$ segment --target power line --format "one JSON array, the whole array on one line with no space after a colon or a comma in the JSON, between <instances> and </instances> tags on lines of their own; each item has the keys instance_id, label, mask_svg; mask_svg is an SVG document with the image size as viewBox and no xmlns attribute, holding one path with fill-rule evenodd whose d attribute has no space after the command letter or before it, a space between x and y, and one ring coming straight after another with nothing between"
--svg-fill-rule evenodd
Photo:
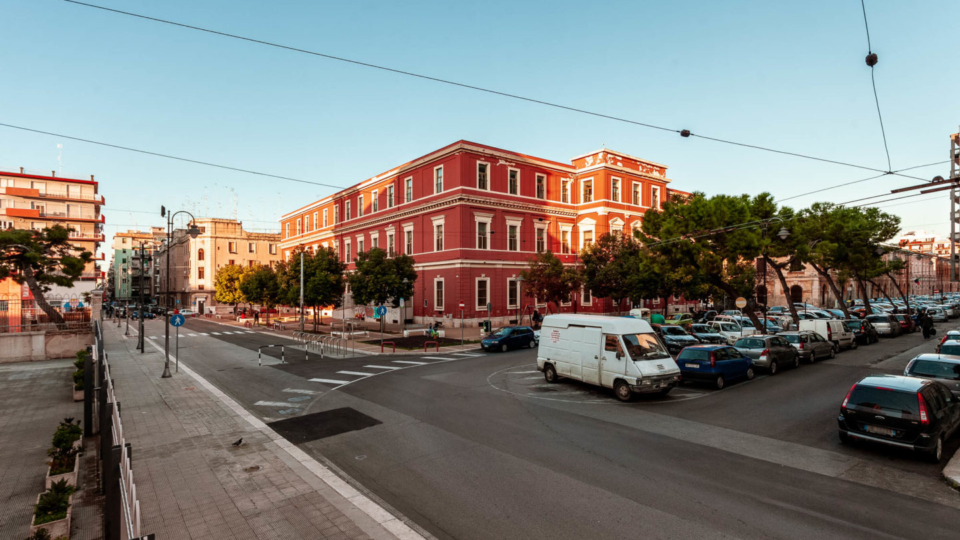
<instances>
[{"instance_id":1,"label":"power line","mask_svg":"<svg viewBox=\"0 0 960 540\"><path fill-rule=\"evenodd\" d=\"M62 0L68 3L197 31L323 58L431 81L476 91L524 101L550 107L658 130L676 133L685 138L692 136L711 141L822 162L873 171L886 173L890 171L889 162L886 170L798 153L697 134L685 129L681 130L596 112L501 91L491 89L380 65L262 40L158 18L73 0Z\"/></svg>"},{"instance_id":2,"label":"power line","mask_svg":"<svg viewBox=\"0 0 960 540\"><path fill-rule=\"evenodd\" d=\"M873 53L870 38L869 29L865 7L865 0L861 0L862 9L868 45L868 55L865 60L871 71L871 81L883 140L888 166L888 170L892 172L891 160L880 107L879 102L875 79L875 72L874 68L879 58Z\"/></svg>"}]
</instances>

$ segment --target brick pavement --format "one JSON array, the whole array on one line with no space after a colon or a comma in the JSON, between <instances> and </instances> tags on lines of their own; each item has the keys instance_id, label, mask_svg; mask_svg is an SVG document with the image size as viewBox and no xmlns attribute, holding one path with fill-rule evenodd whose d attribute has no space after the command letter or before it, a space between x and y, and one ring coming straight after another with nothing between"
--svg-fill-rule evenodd
<instances>
[{"instance_id":1,"label":"brick pavement","mask_svg":"<svg viewBox=\"0 0 960 540\"><path fill-rule=\"evenodd\" d=\"M133 449L133 469L143 516L141 534L155 533L161 539L337 539L423 539L421 535L264 425L235 402L184 366L170 379L161 379L163 355L149 346L145 355L136 351L136 338L124 339L122 331L105 324L106 347L121 408L125 436ZM231 444L242 437L244 443L238 448Z\"/></svg>"}]
</instances>

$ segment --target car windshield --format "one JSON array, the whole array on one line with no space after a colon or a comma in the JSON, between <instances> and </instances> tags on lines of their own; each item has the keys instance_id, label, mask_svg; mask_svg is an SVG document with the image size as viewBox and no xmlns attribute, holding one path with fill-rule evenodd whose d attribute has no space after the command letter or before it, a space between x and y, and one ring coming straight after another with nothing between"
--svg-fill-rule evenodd
<instances>
[{"instance_id":1,"label":"car windshield","mask_svg":"<svg viewBox=\"0 0 960 540\"><path fill-rule=\"evenodd\" d=\"M851 394L848 403L849 407L861 407L883 412L884 414L896 417L911 416L918 416L919 408L917 394L875 387L858 385Z\"/></svg>"},{"instance_id":2,"label":"car windshield","mask_svg":"<svg viewBox=\"0 0 960 540\"><path fill-rule=\"evenodd\" d=\"M736 342L735 346L740 348L757 349L761 349L767 347L764 341L760 339L753 339L747 338L745 339L741 339Z\"/></svg>"},{"instance_id":3,"label":"car windshield","mask_svg":"<svg viewBox=\"0 0 960 540\"><path fill-rule=\"evenodd\" d=\"M781 334L781 337L784 338L787 342L795 344L801 342L800 335L796 334Z\"/></svg>"},{"instance_id":4,"label":"car windshield","mask_svg":"<svg viewBox=\"0 0 960 540\"><path fill-rule=\"evenodd\" d=\"M927 360L917 360L912 365L910 369L910 375L922 377L935 378L953 380L960 380L960 364Z\"/></svg>"},{"instance_id":5,"label":"car windshield","mask_svg":"<svg viewBox=\"0 0 960 540\"><path fill-rule=\"evenodd\" d=\"M666 327L662 327L663 334L677 335L684 336L688 335L682 328L678 327L672 327L668 326Z\"/></svg>"},{"instance_id":6,"label":"car windshield","mask_svg":"<svg viewBox=\"0 0 960 540\"><path fill-rule=\"evenodd\" d=\"M960 355L960 343L954 342L947 342L942 345L939 352L940 354L951 355Z\"/></svg>"},{"instance_id":7,"label":"car windshield","mask_svg":"<svg viewBox=\"0 0 960 540\"><path fill-rule=\"evenodd\" d=\"M500 337L502 337L507 336L511 334L513 329L511 328L501 328L492 334L495 336Z\"/></svg>"},{"instance_id":8,"label":"car windshield","mask_svg":"<svg viewBox=\"0 0 960 540\"><path fill-rule=\"evenodd\" d=\"M654 359L659 358L670 358L670 356L653 334L626 334L621 337L626 345L627 351L632 360L637 361Z\"/></svg>"}]
</instances>

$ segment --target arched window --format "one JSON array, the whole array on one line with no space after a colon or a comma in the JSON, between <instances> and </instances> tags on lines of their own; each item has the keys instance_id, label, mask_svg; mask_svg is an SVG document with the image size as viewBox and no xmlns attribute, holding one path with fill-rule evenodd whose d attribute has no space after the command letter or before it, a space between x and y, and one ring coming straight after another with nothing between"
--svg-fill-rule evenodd
<instances>
[{"instance_id":1,"label":"arched window","mask_svg":"<svg viewBox=\"0 0 960 540\"><path fill-rule=\"evenodd\" d=\"M202 261L205 260L204 250L202 248L197 250L197 259L198 261Z\"/></svg>"}]
</instances>

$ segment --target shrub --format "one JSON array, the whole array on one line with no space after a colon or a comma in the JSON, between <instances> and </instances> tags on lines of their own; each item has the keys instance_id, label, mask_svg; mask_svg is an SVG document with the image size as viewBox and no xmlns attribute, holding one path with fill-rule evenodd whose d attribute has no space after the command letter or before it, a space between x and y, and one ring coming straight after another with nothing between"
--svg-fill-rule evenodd
<instances>
[{"instance_id":1,"label":"shrub","mask_svg":"<svg viewBox=\"0 0 960 540\"><path fill-rule=\"evenodd\" d=\"M53 483L50 490L41 495L38 503L35 507L35 524L41 524L64 519L70 504L69 499L70 495L74 492L75 488L67 483L65 479Z\"/></svg>"}]
</instances>

